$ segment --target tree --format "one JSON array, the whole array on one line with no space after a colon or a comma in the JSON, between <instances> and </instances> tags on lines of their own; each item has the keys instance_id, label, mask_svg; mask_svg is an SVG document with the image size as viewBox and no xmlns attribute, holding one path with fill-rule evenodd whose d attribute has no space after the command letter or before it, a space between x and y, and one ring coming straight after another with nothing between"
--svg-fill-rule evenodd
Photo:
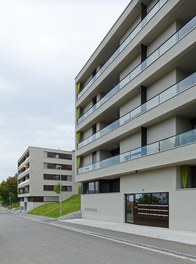
<instances>
[{"instance_id":1,"label":"tree","mask_svg":"<svg viewBox=\"0 0 196 264\"><path fill-rule=\"evenodd\" d=\"M14 177L10 177L3 181L2 182L0 185L0 199L3 205L10 205L8 204L18 202L17 191L17 176L12 176Z\"/></svg>"},{"instance_id":2,"label":"tree","mask_svg":"<svg viewBox=\"0 0 196 264\"><path fill-rule=\"evenodd\" d=\"M54 187L54 191L58 194L60 194L60 190L61 186L60 183L56 184Z\"/></svg>"}]
</instances>

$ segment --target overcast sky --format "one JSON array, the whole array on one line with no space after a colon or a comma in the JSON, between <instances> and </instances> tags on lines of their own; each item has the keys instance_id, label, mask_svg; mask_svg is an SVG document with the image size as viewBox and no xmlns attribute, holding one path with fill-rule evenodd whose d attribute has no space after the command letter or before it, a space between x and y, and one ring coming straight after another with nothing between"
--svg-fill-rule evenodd
<instances>
[{"instance_id":1,"label":"overcast sky","mask_svg":"<svg viewBox=\"0 0 196 264\"><path fill-rule=\"evenodd\" d=\"M14 176L17 171L17 160L29 146L45 147L69 150L74 150L74 103L75 89L74 78L78 73L130 1L130 0L19 0L0 0L0 181L10 176Z\"/></svg>"}]
</instances>

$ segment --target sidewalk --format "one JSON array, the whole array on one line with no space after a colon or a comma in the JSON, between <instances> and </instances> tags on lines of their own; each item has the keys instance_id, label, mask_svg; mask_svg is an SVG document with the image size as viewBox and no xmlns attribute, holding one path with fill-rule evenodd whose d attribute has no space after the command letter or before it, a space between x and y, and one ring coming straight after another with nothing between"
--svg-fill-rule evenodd
<instances>
[{"instance_id":1,"label":"sidewalk","mask_svg":"<svg viewBox=\"0 0 196 264\"><path fill-rule=\"evenodd\" d=\"M100 221L95 220L83 219L69 219L65 220L59 220L66 223L70 223L74 224L87 226L100 228L114 231L126 233L143 236L171 241L176 242L187 244L194 245L196 246L196 232L184 231L156 227L136 225L123 223L116 223Z\"/></svg>"}]
</instances>

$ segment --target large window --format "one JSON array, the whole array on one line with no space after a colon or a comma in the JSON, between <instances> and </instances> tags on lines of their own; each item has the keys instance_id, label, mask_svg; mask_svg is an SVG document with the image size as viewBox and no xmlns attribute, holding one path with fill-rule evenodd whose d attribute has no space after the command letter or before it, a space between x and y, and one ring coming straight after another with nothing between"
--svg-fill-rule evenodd
<instances>
[{"instance_id":1,"label":"large window","mask_svg":"<svg viewBox=\"0 0 196 264\"><path fill-rule=\"evenodd\" d=\"M43 177L44 180L51 180L60 181L60 175L52 174L44 174ZM70 175L61 175L61 180L64 181L72 181L72 176Z\"/></svg>"},{"instance_id":2,"label":"large window","mask_svg":"<svg viewBox=\"0 0 196 264\"><path fill-rule=\"evenodd\" d=\"M43 188L44 191L54 191L55 186L53 185L44 185ZM62 191L69 192L73 191L72 190L72 186L62 186Z\"/></svg>"},{"instance_id":3,"label":"large window","mask_svg":"<svg viewBox=\"0 0 196 264\"><path fill-rule=\"evenodd\" d=\"M130 223L145 225L152 226L169 227L169 193L167 192L158 192L156 193L145 193L129 194L125 194L125 222Z\"/></svg>"},{"instance_id":4,"label":"large window","mask_svg":"<svg viewBox=\"0 0 196 264\"><path fill-rule=\"evenodd\" d=\"M107 193L120 192L120 179L118 178L119 179L107 180L102 180L90 182L86 182L82 184L82 193L85 194L102 193Z\"/></svg>"},{"instance_id":5,"label":"large window","mask_svg":"<svg viewBox=\"0 0 196 264\"><path fill-rule=\"evenodd\" d=\"M66 164L67 165L59 164L49 163L44 163L43 165L45 170L46 169L58 169L59 171L58 166L61 166L61 169L64 170L72 170L72 165Z\"/></svg>"},{"instance_id":6,"label":"large window","mask_svg":"<svg viewBox=\"0 0 196 264\"><path fill-rule=\"evenodd\" d=\"M181 187L184 188L196 188L196 166L192 166L184 165L181 167Z\"/></svg>"},{"instance_id":7,"label":"large window","mask_svg":"<svg viewBox=\"0 0 196 264\"><path fill-rule=\"evenodd\" d=\"M141 193L139 194L135 194L135 201L136 203L149 204L168 204L168 193Z\"/></svg>"},{"instance_id":8,"label":"large window","mask_svg":"<svg viewBox=\"0 0 196 264\"><path fill-rule=\"evenodd\" d=\"M65 154L61 153L49 152L44 151L44 157L47 158L61 159L72 160L72 154Z\"/></svg>"},{"instance_id":9,"label":"large window","mask_svg":"<svg viewBox=\"0 0 196 264\"><path fill-rule=\"evenodd\" d=\"M41 196L36 196L32 197L28 197L28 202L43 202L43 197Z\"/></svg>"}]
</instances>

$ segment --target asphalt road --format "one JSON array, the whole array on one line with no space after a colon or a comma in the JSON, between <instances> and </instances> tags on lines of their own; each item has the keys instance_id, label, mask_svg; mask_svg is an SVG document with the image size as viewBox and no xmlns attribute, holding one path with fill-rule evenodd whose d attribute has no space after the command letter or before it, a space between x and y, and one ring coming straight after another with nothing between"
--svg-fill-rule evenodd
<instances>
[{"instance_id":1,"label":"asphalt road","mask_svg":"<svg viewBox=\"0 0 196 264\"><path fill-rule=\"evenodd\" d=\"M19 215L10 214L6 209L0 207L0 264L48 264L52 263L63 264L117 264L176 264L188 264L193 263L191 261L155 252L115 241L106 238L98 237L75 231L69 230L58 224L58 221L35 221Z\"/></svg>"}]
</instances>

